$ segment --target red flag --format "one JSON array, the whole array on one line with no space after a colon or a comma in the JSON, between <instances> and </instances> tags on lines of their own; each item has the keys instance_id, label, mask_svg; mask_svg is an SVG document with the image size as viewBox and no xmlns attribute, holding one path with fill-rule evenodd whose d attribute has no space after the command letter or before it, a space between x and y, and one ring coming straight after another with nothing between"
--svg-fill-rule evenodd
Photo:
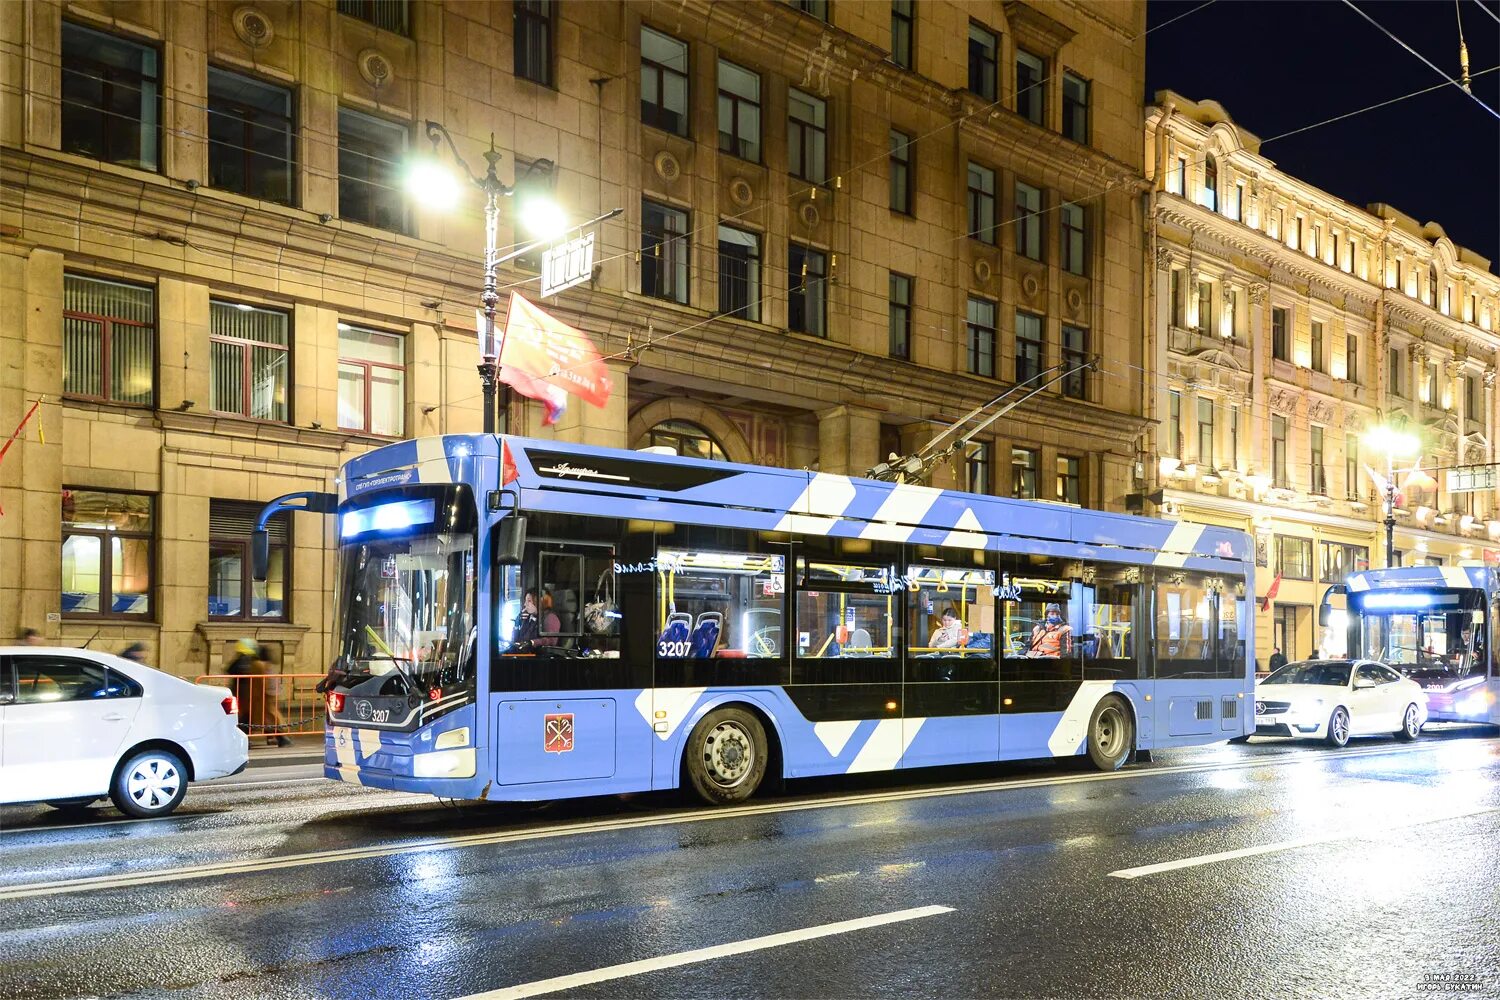
<instances>
[{"instance_id":1,"label":"red flag","mask_svg":"<svg viewBox=\"0 0 1500 1000\"><path fill-rule=\"evenodd\" d=\"M1279 587L1282 580L1282 576L1279 572L1274 579L1262 601L1261 608L1262 612L1268 611L1272 601L1279 590Z\"/></svg>"},{"instance_id":2,"label":"red flag","mask_svg":"<svg viewBox=\"0 0 1500 1000\"><path fill-rule=\"evenodd\" d=\"M613 388L607 370L596 348L584 333L556 319L513 291L508 312L505 334L500 351L501 379L522 394L548 402L549 408L557 404L557 389L573 394L598 407L604 407Z\"/></svg>"}]
</instances>

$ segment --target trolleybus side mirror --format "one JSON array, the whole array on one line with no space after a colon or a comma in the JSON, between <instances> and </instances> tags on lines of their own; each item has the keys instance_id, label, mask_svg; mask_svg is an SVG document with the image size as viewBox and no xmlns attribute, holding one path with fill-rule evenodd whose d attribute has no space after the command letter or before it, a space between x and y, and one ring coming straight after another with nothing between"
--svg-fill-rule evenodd
<instances>
[{"instance_id":1,"label":"trolleybus side mirror","mask_svg":"<svg viewBox=\"0 0 1500 1000\"><path fill-rule=\"evenodd\" d=\"M497 565L518 565L522 564L526 538L526 517L517 513L513 513L501 521L496 529L495 548L495 561Z\"/></svg>"},{"instance_id":2,"label":"trolleybus side mirror","mask_svg":"<svg viewBox=\"0 0 1500 1000\"><path fill-rule=\"evenodd\" d=\"M266 581L269 567L269 543L268 530L258 527L252 530L251 544L252 566L253 579L258 582Z\"/></svg>"},{"instance_id":3,"label":"trolleybus side mirror","mask_svg":"<svg viewBox=\"0 0 1500 1000\"><path fill-rule=\"evenodd\" d=\"M1320 605L1318 612L1318 623L1319 627L1326 627L1329 623L1331 608L1325 603Z\"/></svg>"}]
</instances>

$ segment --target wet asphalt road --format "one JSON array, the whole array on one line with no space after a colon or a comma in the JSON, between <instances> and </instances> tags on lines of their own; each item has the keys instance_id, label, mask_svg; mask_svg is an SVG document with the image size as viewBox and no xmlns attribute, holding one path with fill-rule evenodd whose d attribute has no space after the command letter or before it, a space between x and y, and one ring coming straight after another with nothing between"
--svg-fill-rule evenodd
<instances>
[{"instance_id":1,"label":"wet asphalt road","mask_svg":"<svg viewBox=\"0 0 1500 1000\"><path fill-rule=\"evenodd\" d=\"M176 817L138 823L102 807L83 823L42 808L0 808L0 997L129 996L454 998L808 928L825 937L750 943L759 949L577 985L557 995L708 997L1307 997L1500 996L1500 740L1481 730L1432 732L1413 745L1358 741L1342 752L1272 741L1167 754L1120 775L1102 776L1074 763L993 767L799 784L734 811L707 811L670 795L560 803L548 807L446 806L421 798L345 787L309 777L315 768L286 759L258 763L231 783L195 786ZM868 917L893 922L829 928Z\"/></svg>"}]
</instances>

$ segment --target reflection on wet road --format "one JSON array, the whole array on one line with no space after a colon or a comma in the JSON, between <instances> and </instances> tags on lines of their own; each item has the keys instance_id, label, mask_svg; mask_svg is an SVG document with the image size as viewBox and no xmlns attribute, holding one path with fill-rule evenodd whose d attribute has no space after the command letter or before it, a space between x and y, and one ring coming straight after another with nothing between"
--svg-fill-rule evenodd
<instances>
[{"instance_id":1,"label":"reflection on wet road","mask_svg":"<svg viewBox=\"0 0 1500 1000\"><path fill-rule=\"evenodd\" d=\"M178 816L139 823L102 808L86 822L33 807L0 809L0 996L433 997L560 995L593 996L1182 996L1189 982L1200 995L1412 995L1441 973L1473 973L1499 994L1500 739L1459 729L1435 732L1412 745L1358 741L1342 752L1269 741L1160 755L1155 763L1112 775L1050 762L800 784L732 810L705 810L668 794L526 806L460 805L324 783L310 764L252 768L232 784L195 786ZM1392 935L1424 946L1392 949Z\"/></svg>"}]
</instances>

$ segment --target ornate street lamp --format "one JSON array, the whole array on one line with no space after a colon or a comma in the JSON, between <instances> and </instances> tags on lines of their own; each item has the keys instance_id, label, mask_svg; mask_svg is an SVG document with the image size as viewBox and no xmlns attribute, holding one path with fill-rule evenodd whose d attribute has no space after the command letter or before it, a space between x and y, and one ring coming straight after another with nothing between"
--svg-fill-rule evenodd
<instances>
[{"instance_id":1,"label":"ornate street lamp","mask_svg":"<svg viewBox=\"0 0 1500 1000\"><path fill-rule=\"evenodd\" d=\"M1386 537L1386 568L1392 567L1394 560L1394 541L1396 484L1394 478L1394 466L1396 459L1414 456L1420 452L1421 442L1417 436L1399 427L1388 425L1381 425L1370 430L1365 436L1366 443L1379 452L1383 453L1387 460L1387 472L1384 501Z\"/></svg>"},{"instance_id":2,"label":"ornate street lamp","mask_svg":"<svg viewBox=\"0 0 1500 1000\"><path fill-rule=\"evenodd\" d=\"M500 261L497 234L500 200L516 193L533 174L549 174L555 168L552 160L534 160L512 186L499 181L496 168L501 158L491 133L490 147L483 155L487 165L483 175L475 174L459 153L448 130L441 124L430 120L425 122L426 134L434 149L431 158L414 161L407 171L407 189L426 204L441 210L451 210L460 200L461 182L437 161L440 141L445 141L453 159L485 197L485 240L482 303L485 327L479 332L480 362L478 366L483 393L483 433L496 433L496 404L499 343L494 319L498 300L497 271ZM544 242L560 236L567 229L563 211L552 199L538 195L522 198L516 220L538 240ZM509 387L500 384L500 409L509 417Z\"/></svg>"}]
</instances>

